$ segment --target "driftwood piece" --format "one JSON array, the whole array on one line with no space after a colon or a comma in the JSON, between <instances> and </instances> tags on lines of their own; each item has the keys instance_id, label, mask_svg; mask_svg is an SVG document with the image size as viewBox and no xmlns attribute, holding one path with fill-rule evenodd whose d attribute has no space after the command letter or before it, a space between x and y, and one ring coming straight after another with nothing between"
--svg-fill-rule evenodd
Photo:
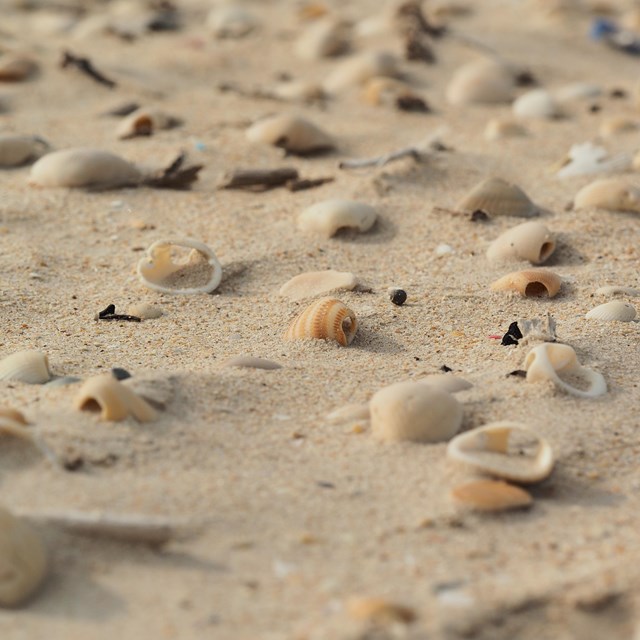
<instances>
[{"instance_id":1,"label":"driftwood piece","mask_svg":"<svg viewBox=\"0 0 640 640\"><path fill-rule=\"evenodd\" d=\"M165 169L156 174L144 178L142 183L147 186L163 189L172 189L176 190L189 189L193 183L197 180L199 171L203 168L203 165L195 165L182 168L186 157L183 152Z\"/></svg>"},{"instance_id":2,"label":"driftwood piece","mask_svg":"<svg viewBox=\"0 0 640 640\"><path fill-rule=\"evenodd\" d=\"M219 188L224 189L241 189L253 191L263 191L285 185L287 182L298 179L299 175L297 169L290 167L282 167L284 168L266 169L237 169L225 175Z\"/></svg>"},{"instance_id":3,"label":"driftwood piece","mask_svg":"<svg viewBox=\"0 0 640 640\"><path fill-rule=\"evenodd\" d=\"M74 67L100 84L109 88L114 88L118 85L116 82L108 78L94 67L90 59L76 56L68 51L64 51L62 60L60 64L61 68Z\"/></svg>"}]
</instances>

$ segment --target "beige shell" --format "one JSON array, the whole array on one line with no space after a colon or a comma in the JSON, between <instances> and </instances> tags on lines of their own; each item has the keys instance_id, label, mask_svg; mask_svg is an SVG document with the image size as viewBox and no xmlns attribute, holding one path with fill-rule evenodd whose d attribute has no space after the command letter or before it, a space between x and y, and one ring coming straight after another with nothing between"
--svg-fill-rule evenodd
<instances>
[{"instance_id":1,"label":"beige shell","mask_svg":"<svg viewBox=\"0 0 640 640\"><path fill-rule=\"evenodd\" d=\"M498 118L493 118L487 122L484 131L484 138L488 141L492 141L515 137L522 137L527 135L527 129L520 123L510 119Z\"/></svg>"},{"instance_id":2,"label":"beige shell","mask_svg":"<svg viewBox=\"0 0 640 640\"><path fill-rule=\"evenodd\" d=\"M282 100L294 102L294 101L309 102L318 101L325 97L324 92L321 86L314 82L302 80L291 80L279 82L275 85L272 91L274 96Z\"/></svg>"},{"instance_id":3,"label":"beige shell","mask_svg":"<svg viewBox=\"0 0 640 640\"><path fill-rule=\"evenodd\" d=\"M294 300L298 300L306 298L315 297L337 290L353 290L358 284L358 279L353 273L330 270L325 271L307 272L293 277L282 286L279 291L279 295Z\"/></svg>"},{"instance_id":4,"label":"beige shell","mask_svg":"<svg viewBox=\"0 0 640 640\"><path fill-rule=\"evenodd\" d=\"M583 398L594 398L607 392L607 387L604 377L599 373L580 365L574 349L568 345L556 343L543 343L530 350L525 359L523 366L527 373L526 378L527 382L551 381L559 388L572 395ZM587 388L585 389L574 386L578 380L584 383Z\"/></svg>"},{"instance_id":5,"label":"beige shell","mask_svg":"<svg viewBox=\"0 0 640 640\"><path fill-rule=\"evenodd\" d=\"M222 276L222 268L212 249L205 244L198 241L186 238L166 239L155 241L147 250L146 255L138 262L137 270L140 281L149 288L162 293L182 294L186 295L204 293L209 293L215 290L220 283ZM186 262L174 262L174 255L177 249L191 249Z\"/></svg>"},{"instance_id":6,"label":"beige shell","mask_svg":"<svg viewBox=\"0 0 640 640\"><path fill-rule=\"evenodd\" d=\"M369 402L365 403L354 403L348 404L333 411L327 415L327 419L330 423L337 424L348 422L357 422L368 421L370 418L370 413Z\"/></svg>"},{"instance_id":7,"label":"beige shell","mask_svg":"<svg viewBox=\"0 0 640 640\"><path fill-rule=\"evenodd\" d=\"M596 208L614 211L623 211L640 212L640 188L631 184L627 178L616 177L599 179L582 188L574 198L574 209Z\"/></svg>"},{"instance_id":8,"label":"beige shell","mask_svg":"<svg viewBox=\"0 0 640 640\"><path fill-rule=\"evenodd\" d=\"M29 182L34 185L46 187L96 187L109 188L121 186L138 184L142 177L141 173L134 165L114 154L106 151L84 148L73 148L50 153L41 158L32 166Z\"/></svg>"},{"instance_id":9,"label":"beige shell","mask_svg":"<svg viewBox=\"0 0 640 640\"><path fill-rule=\"evenodd\" d=\"M15 381L24 382L30 384L43 384L49 381L51 377L47 355L35 350L20 351L6 357L0 361L0 380Z\"/></svg>"},{"instance_id":10,"label":"beige shell","mask_svg":"<svg viewBox=\"0 0 640 640\"><path fill-rule=\"evenodd\" d=\"M0 407L0 422L9 421L13 423L16 423L21 426L27 426L29 423L22 412L14 409L4 407Z\"/></svg>"},{"instance_id":11,"label":"beige shell","mask_svg":"<svg viewBox=\"0 0 640 640\"><path fill-rule=\"evenodd\" d=\"M430 385L411 381L392 384L376 392L370 401L372 434L378 439L385 441L409 441L430 443L448 440L458 432L462 423L463 415L462 405L450 394Z\"/></svg>"},{"instance_id":12,"label":"beige shell","mask_svg":"<svg viewBox=\"0 0 640 640\"><path fill-rule=\"evenodd\" d=\"M207 26L216 38L240 38L249 34L257 28L260 23L256 16L243 7L237 4L228 4L215 7L209 12L206 22Z\"/></svg>"},{"instance_id":13,"label":"beige shell","mask_svg":"<svg viewBox=\"0 0 640 640\"><path fill-rule=\"evenodd\" d=\"M463 433L455 437L447 446L447 457L451 460L467 465L477 471L492 475L502 479L522 483L534 483L544 480L551 474L554 464L554 455L548 442L519 423L504 421L489 424Z\"/></svg>"},{"instance_id":14,"label":"beige shell","mask_svg":"<svg viewBox=\"0 0 640 640\"><path fill-rule=\"evenodd\" d=\"M349 48L349 29L348 24L329 15L314 22L301 33L294 46L294 51L299 58L306 60L316 60L341 54Z\"/></svg>"},{"instance_id":15,"label":"beige shell","mask_svg":"<svg viewBox=\"0 0 640 640\"><path fill-rule=\"evenodd\" d=\"M502 63L488 59L479 59L466 64L455 71L446 89L446 99L451 105L492 104L507 103L512 101L515 88L515 74L510 67Z\"/></svg>"},{"instance_id":16,"label":"beige shell","mask_svg":"<svg viewBox=\"0 0 640 640\"><path fill-rule=\"evenodd\" d=\"M48 144L41 138L34 136L8 135L2 135L0 138L0 167L13 167L23 165L41 156L48 149Z\"/></svg>"},{"instance_id":17,"label":"beige shell","mask_svg":"<svg viewBox=\"0 0 640 640\"><path fill-rule=\"evenodd\" d=\"M414 610L407 606L392 602L386 599L378 597L359 596L350 598L346 604L346 609L348 613L353 619L369 623L378 626L398 624L409 624L413 622L417 616Z\"/></svg>"},{"instance_id":18,"label":"beige shell","mask_svg":"<svg viewBox=\"0 0 640 640\"><path fill-rule=\"evenodd\" d=\"M499 236L489 247L487 251L487 257L489 261L495 263L526 260L534 264L540 264L546 261L554 252L556 244L552 235L545 225L536 221L529 221L508 230Z\"/></svg>"},{"instance_id":19,"label":"beige shell","mask_svg":"<svg viewBox=\"0 0 640 640\"><path fill-rule=\"evenodd\" d=\"M351 57L335 67L323 83L324 90L330 94L340 93L361 86L370 79L377 76L397 76L399 71L396 57L388 52L380 51L367 51L355 56Z\"/></svg>"},{"instance_id":20,"label":"beige shell","mask_svg":"<svg viewBox=\"0 0 640 640\"><path fill-rule=\"evenodd\" d=\"M497 512L528 507L533 503L533 498L528 492L521 488L502 481L488 480L476 480L455 487L451 492L452 499L459 504L476 511L487 512Z\"/></svg>"},{"instance_id":21,"label":"beige shell","mask_svg":"<svg viewBox=\"0 0 640 640\"><path fill-rule=\"evenodd\" d=\"M358 323L354 312L336 298L324 297L312 303L294 319L284 336L286 340L311 339L333 340L342 346L348 346L353 340L357 331Z\"/></svg>"},{"instance_id":22,"label":"beige shell","mask_svg":"<svg viewBox=\"0 0 640 640\"><path fill-rule=\"evenodd\" d=\"M640 289L635 288L621 285L611 285L598 288L595 292L596 295L612 296L620 294L635 297L640 295Z\"/></svg>"},{"instance_id":23,"label":"beige shell","mask_svg":"<svg viewBox=\"0 0 640 640\"><path fill-rule=\"evenodd\" d=\"M233 357L224 362L224 366L227 367L253 368L267 370L274 370L282 368L282 365L274 361L257 357L244 355L246 356L239 356Z\"/></svg>"},{"instance_id":24,"label":"beige shell","mask_svg":"<svg viewBox=\"0 0 640 640\"><path fill-rule=\"evenodd\" d=\"M141 108L126 116L119 124L116 130L116 136L120 139L128 139L139 136L147 136L152 135L155 131L173 128L179 121L163 111L156 109Z\"/></svg>"},{"instance_id":25,"label":"beige shell","mask_svg":"<svg viewBox=\"0 0 640 640\"><path fill-rule=\"evenodd\" d=\"M34 74L38 69L37 63L33 60L25 56L19 55L7 55L0 57L0 82L16 82L25 80Z\"/></svg>"},{"instance_id":26,"label":"beige shell","mask_svg":"<svg viewBox=\"0 0 640 640\"><path fill-rule=\"evenodd\" d=\"M636 310L633 305L625 302L617 301L612 301L600 305L588 312L585 317L589 319L593 319L606 322L611 321L629 322L635 319L636 315Z\"/></svg>"},{"instance_id":27,"label":"beige shell","mask_svg":"<svg viewBox=\"0 0 640 640\"><path fill-rule=\"evenodd\" d=\"M513 102L512 109L514 115L520 118L543 119L549 119L557 117L562 114L559 106L551 94L546 89L535 89L525 93L520 96Z\"/></svg>"},{"instance_id":28,"label":"beige shell","mask_svg":"<svg viewBox=\"0 0 640 640\"><path fill-rule=\"evenodd\" d=\"M80 389L74 401L75 408L81 410L99 410L101 419L107 421L121 421L131 415L140 422L149 422L157 419L157 413L146 400L139 396L109 373L92 377L86 380Z\"/></svg>"},{"instance_id":29,"label":"beige shell","mask_svg":"<svg viewBox=\"0 0 640 640\"><path fill-rule=\"evenodd\" d=\"M156 319L164 315L163 310L158 306L147 303L135 303L128 307L127 314L141 318L143 320Z\"/></svg>"},{"instance_id":30,"label":"beige shell","mask_svg":"<svg viewBox=\"0 0 640 640\"><path fill-rule=\"evenodd\" d=\"M416 382L429 385L433 388L450 393L455 393L473 388L473 384L458 376L447 373L442 374L431 374L417 379Z\"/></svg>"},{"instance_id":31,"label":"beige shell","mask_svg":"<svg viewBox=\"0 0 640 640\"><path fill-rule=\"evenodd\" d=\"M339 230L344 228L355 229L360 232L366 232L373 226L377 218L377 211L368 204L349 200L331 199L316 203L305 209L298 217L298 229L308 233L314 233L329 238L336 234Z\"/></svg>"},{"instance_id":32,"label":"beige shell","mask_svg":"<svg viewBox=\"0 0 640 640\"><path fill-rule=\"evenodd\" d=\"M509 273L491 284L492 291L509 292L514 292L518 293L524 297L542 297L547 296L550 298L556 296L560 290L562 282L561 278L553 272L543 269L533 269Z\"/></svg>"},{"instance_id":33,"label":"beige shell","mask_svg":"<svg viewBox=\"0 0 640 640\"><path fill-rule=\"evenodd\" d=\"M499 178L492 177L484 180L471 189L457 204L456 210L470 213L480 210L490 216L504 216L529 217L537 213L537 207L518 186L507 182Z\"/></svg>"},{"instance_id":34,"label":"beige shell","mask_svg":"<svg viewBox=\"0 0 640 640\"><path fill-rule=\"evenodd\" d=\"M245 133L250 142L267 144L282 148L290 153L303 155L317 153L334 148L334 142L331 137L311 122L303 118L286 114L271 117L253 124Z\"/></svg>"},{"instance_id":35,"label":"beige shell","mask_svg":"<svg viewBox=\"0 0 640 640\"><path fill-rule=\"evenodd\" d=\"M389 77L379 77L377 76L366 82L361 92L361 97L364 102L373 106L395 106L398 99L402 97L411 96L417 97L408 84L397 79Z\"/></svg>"},{"instance_id":36,"label":"beige shell","mask_svg":"<svg viewBox=\"0 0 640 640\"><path fill-rule=\"evenodd\" d=\"M601 137L608 137L623 133L628 133L638 130L640 123L638 120L622 116L614 116L616 117L605 118L600 125L598 132Z\"/></svg>"},{"instance_id":37,"label":"beige shell","mask_svg":"<svg viewBox=\"0 0 640 640\"><path fill-rule=\"evenodd\" d=\"M601 86L586 82L575 82L562 86L554 92L554 98L560 103L577 101L580 100L587 100L596 98L602 95L603 91Z\"/></svg>"}]
</instances>

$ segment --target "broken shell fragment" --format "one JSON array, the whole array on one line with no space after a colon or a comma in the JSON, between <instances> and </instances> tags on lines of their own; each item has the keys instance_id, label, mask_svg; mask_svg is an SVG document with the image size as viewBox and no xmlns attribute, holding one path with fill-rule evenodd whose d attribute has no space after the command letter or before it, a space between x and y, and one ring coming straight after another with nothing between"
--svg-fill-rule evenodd
<instances>
[{"instance_id":1,"label":"broken shell fragment","mask_svg":"<svg viewBox=\"0 0 640 640\"><path fill-rule=\"evenodd\" d=\"M392 384L380 390L371 398L370 405L372 432L377 439L385 441L409 441L430 443L448 440L458 432L462 423L463 407L451 394L427 384L409 381Z\"/></svg>"},{"instance_id":2,"label":"broken shell fragment","mask_svg":"<svg viewBox=\"0 0 640 640\"><path fill-rule=\"evenodd\" d=\"M554 455L548 442L519 423L504 421L489 424L458 435L448 444L446 454L449 459L467 465L477 471L492 475L502 479L520 483L534 483L544 480L551 474L554 464Z\"/></svg>"},{"instance_id":3,"label":"broken shell fragment","mask_svg":"<svg viewBox=\"0 0 640 640\"><path fill-rule=\"evenodd\" d=\"M603 137L609 137L617 135L621 133L628 133L638 130L639 126L639 121L625 117L616 116L603 120L599 128L599 135Z\"/></svg>"},{"instance_id":4,"label":"broken shell fragment","mask_svg":"<svg viewBox=\"0 0 640 640\"><path fill-rule=\"evenodd\" d=\"M585 317L591 319L608 322L612 321L629 322L633 320L636 316L636 310L633 305L625 302L617 301L612 301L600 305L588 312Z\"/></svg>"},{"instance_id":5,"label":"broken shell fragment","mask_svg":"<svg viewBox=\"0 0 640 640\"><path fill-rule=\"evenodd\" d=\"M603 93L602 88L598 85L585 82L575 82L564 86L555 91L554 94L555 99L559 102L567 102L597 98Z\"/></svg>"},{"instance_id":6,"label":"broken shell fragment","mask_svg":"<svg viewBox=\"0 0 640 640\"><path fill-rule=\"evenodd\" d=\"M237 356L227 360L224 364L225 367L231 367L250 368L268 370L274 370L282 368L282 365L274 361L262 358L250 356Z\"/></svg>"},{"instance_id":7,"label":"broken shell fragment","mask_svg":"<svg viewBox=\"0 0 640 640\"><path fill-rule=\"evenodd\" d=\"M0 167L14 167L23 165L34 160L42 155L48 148L48 143L41 138L34 136L8 135L4 135L0 137Z\"/></svg>"},{"instance_id":8,"label":"broken shell fragment","mask_svg":"<svg viewBox=\"0 0 640 640\"><path fill-rule=\"evenodd\" d=\"M417 617L414 610L406 606L391 602L383 598L375 597L354 597L347 600L346 608L350 616L356 620L364 621L377 625L390 625L396 623L409 624L413 622Z\"/></svg>"},{"instance_id":9,"label":"broken shell fragment","mask_svg":"<svg viewBox=\"0 0 640 640\"><path fill-rule=\"evenodd\" d=\"M436 389L450 393L458 393L456 392L467 390L473 387L473 384L464 379L455 375L445 373L443 374L433 374L417 379L416 382L423 384L427 384Z\"/></svg>"},{"instance_id":10,"label":"broken shell fragment","mask_svg":"<svg viewBox=\"0 0 640 640\"><path fill-rule=\"evenodd\" d=\"M596 295L612 296L620 294L634 297L636 296L640 296L640 289L638 289L631 287L619 285L611 285L598 288L595 292Z\"/></svg>"},{"instance_id":11,"label":"broken shell fragment","mask_svg":"<svg viewBox=\"0 0 640 640\"><path fill-rule=\"evenodd\" d=\"M406 83L394 78L377 76L367 81L360 94L364 102L373 106L397 106L398 100L405 98L419 98Z\"/></svg>"},{"instance_id":12,"label":"broken shell fragment","mask_svg":"<svg viewBox=\"0 0 640 640\"><path fill-rule=\"evenodd\" d=\"M581 175L609 172L626 169L629 165L630 159L627 154L618 154L614 156L609 156L605 148L590 142L586 142L572 145L566 157L556 164L557 171L556 175L560 178L566 178Z\"/></svg>"},{"instance_id":13,"label":"broken shell fragment","mask_svg":"<svg viewBox=\"0 0 640 640\"><path fill-rule=\"evenodd\" d=\"M336 298L326 297L315 301L297 316L292 322L284 336L286 340L311 339L333 340L342 346L348 346L353 340L357 331L358 323L354 312Z\"/></svg>"},{"instance_id":14,"label":"broken shell fragment","mask_svg":"<svg viewBox=\"0 0 640 640\"><path fill-rule=\"evenodd\" d=\"M330 423L337 424L351 422L368 421L370 418L370 413L369 402L365 403L351 403L333 411L327 415L327 419Z\"/></svg>"},{"instance_id":15,"label":"broken shell fragment","mask_svg":"<svg viewBox=\"0 0 640 640\"><path fill-rule=\"evenodd\" d=\"M492 118L487 124L484 130L484 138L489 141L501 140L501 139L526 136L527 134L527 129L521 124L510 119Z\"/></svg>"},{"instance_id":16,"label":"broken shell fragment","mask_svg":"<svg viewBox=\"0 0 640 640\"><path fill-rule=\"evenodd\" d=\"M256 16L251 13L241 6L234 4L228 4L215 7L209 12L206 22L209 29L216 38L240 38L249 34L259 26L259 21Z\"/></svg>"},{"instance_id":17,"label":"broken shell fragment","mask_svg":"<svg viewBox=\"0 0 640 640\"><path fill-rule=\"evenodd\" d=\"M27 57L19 55L7 55L0 58L0 82L19 82L27 79L37 71L38 67L35 61Z\"/></svg>"},{"instance_id":18,"label":"broken shell fragment","mask_svg":"<svg viewBox=\"0 0 640 640\"><path fill-rule=\"evenodd\" d=\"M0 408L0 422L4 422L9 421L13 423L17 423L18 425L25 426L29 424L24 415L19 411L14 409L8 408Z\"/></svg>"},{"instance_id":19,"label":"broken shell fragment","mask_svg":"<svg viewBox=\"0 0 640 640\"><path fill-rule=\"evenodd\" d=\"M150 136L156 131L161 130L170 129L176 126L179 122L179 120L160 110L154 109L147 109L141 108L130 114L122 120L116 130L116 134L119 139L128 139L140 136Z\"/></svg>"},{"instance_id":20,"label":"broken shell fragment","mask_svg":"<svg viewBox=\"0 0 640 640\"><path fill-rule=\"evenodd\" d=\"M373 207L364 203L349 200L329 199L312 205L304 210L298 217L298 228L304 232L315 233L329 239L341 229L354 229L360 232L367 232L374 224L378 214Z\"/></svg>"},{"instance_id":21,"label":"broken shell fragment","mask_svg":"<svg viewBox=\"0 0 640 640\"><path fill-rule=\"evenodd\" d=\"M533 502L531 495L525 490L502 481L488 480L478 480L457 486L451 491L452 498L460 505L476 511L487 512L496 512L529 507Z\"/></svg>"},{"instance_id":22,"label":"broken shell fragment","mask_svg":"<svg viewBox=\"0 0 640 640\"><path fill-rule=\"evenodd\" d=\"M490 216L503 216L530 217L537 213L537 207L518 186L507 182L499 178L492 177L482 181L474 187L460 200L455 208L459 211L471 213L478 211L482 211Z\"/></svg>"},{"instance_id":23,"label":"broken shell fragment","mask_svg":"<svg viewBox=\"0 0 640 640\"><path fill-rule=\"evenodd\" d=\"M191 238L157 240L147 250L147 255L138 262L137 270L140 281L147 287L159 292L186 295L204 293L209 293L215 290L220 283L222 276L222 268L212 249L203 243ZM185 248L190 250L185 260L180 260L179 256Z\"/></svg>"},{"instance_id":24,"label":"broken shell fragment","mask_svg":"<svg viewBox=\"0 0 640 640\"><path fill-rule=\"evenodd\" d=\"M526 260L534 264L540 264L544 262L551 256L555 249L555 241L552 235L545 225L536 221L530 221L519 225L501 234L490 246L487 251L487 258L493 263Z\"/></svg>"},{"instance_id":25,"label":"broken shell fragment","mask_svg":"<svg viewBox=\"0 0 640 640\"><path fill-rule=\"evenodd\" d=\"M557 117L561 114L560 108L551 94L546 89L534 89L518 97L513 103L512 108L514 115L521 118L542 119L549 119Z\"/></svg>"},{"instance_id":26,"label":"broken shell fragment","mask_svg":"<svg viewBox=\"0 0 640 640\"><path fill-rule=\"evenodd\" d=\"M142 320L155 319L161 317L164 313L162 309L158 306L146 303L137 303L130 306L127 311L127 314L130 315L141 318Z\"/></svg>"},{"instance_id":27,"label":"broken shell fragment","mask_svg":"<svg viewBox=\"0 0 640 640\"><path fill-rule=\"evenodd\" d=\"M616 177L612 178L605 178L594 181L580 190L574 198L574 209L596 208L613 211L621 211L640 212L640 188L630 183L627 178Z\"/></svg>"},{"instance_id":28,"label":"broken shell fragment","mask_svg":"<svg viewBox=\"0 0 640 640\"><path fill-rule=\"evenodd\" d=\"M476 104L492 104L507 103L512 100L515 87L515 75L512 69L504 64L493 60L479 59L466 64L455 71L451 80L446 89L446 99L450 104L458 106Z\"/></svg>"},{"instance_id":29,"label":"broken shell fragment","mask_svg":"<svg viewBox=\"0 0 640 640\"><path fill-rule=\"evenodd\" d=\"M491 284L492 291L511 292L515 292L524 297L542 297L547 296L550 298L556 296L560 290L562 282L561 278L553 272L543 269L533 269L515 272L506 275Z\"/></svg>"},{"instance_id":30,"label":"broken shell fragment","mask_svg":"<svg viewBox=\"0 0 640 640\"><path fill-rule=\"evenodd\" d=\"M330 94L340 93L363 85L367 81L377 76L398 76L398 66L396 56L383 51L367 51L346 60L335 68L333 72L326 78L323 84L324 90Z\"/></svg>"},{"instance_id":31,"label":"broken shell fragment","mask_svg":"<svg viewBox=\"0 0 640 640\"><path fill-rule=\"evenodd\" d=\"M290 154L305 155L319 153L334 148L334 142L331 137L311 122L303 118L289 115L281 115L271 117L253 124L245 133L250 142L267 144L282 148Z\"/></svg>"},{"instance_id":32,"label":"broken shell fragment","mask_svg":"<svg viewBox=\"0 0 640 640\"><path fill-rule=\"evenodd\" d=\"M343 21L327 16L316 21L302 32L294 47L294 51L299 58L307 60L317 60L322 58L340 55L349 49L349 29L347 24Z\"/></svg>"},{"instance_id":33,"label":"broken shell fragment","mask_svg":"<svg viewBox=\"0 0 640 640\"><path fill-rule=\"evenodd\" d=\"M0 361L0 380L15 381L24 382L30 384L43 384L49 381L51 377L48 363L48 359L45 354L35 350L20 351L6 357Z\"/></svg>"},{"instance_id":34,"label":"broken shell fragment","mask_svg":"<svg viewBox=\"0 0 640 640\"><path fill-rule=\"evenodd\" d=\"M358 280L354 274L349 272L341 272L333 270L325 270L327 271L306 272L292 278L281 287L279 291L279 295L294 300L298 300L306 298L314 297L338 290L353 290L358 284Z\"/></svg>"},{"instance_id":35,"label":"broken shell fragment","mask_svg":"<svg viewBox=\"0 0 640 640\"><path fill-rule=\"evenodd\" d=\"M319 101L325 97L322 87L318 84L313 82L302 80L290 80L277 83L273 89L273 95L282 100L289 101L310 102Z\"/></svg>"}]
</instances>

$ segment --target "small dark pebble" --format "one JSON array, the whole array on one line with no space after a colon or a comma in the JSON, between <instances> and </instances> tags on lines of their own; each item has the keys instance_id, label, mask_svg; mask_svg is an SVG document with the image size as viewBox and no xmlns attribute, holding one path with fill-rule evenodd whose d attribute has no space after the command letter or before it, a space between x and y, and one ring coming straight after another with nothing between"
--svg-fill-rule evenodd
<instances>
[{"instance_id":1,"label":"small dark pebble","mask_svg":"<svg viewBox=\"0 0 640 640\"><path fill-rule=\"evenodd\" d=\"M422 98L411 95L401 95L396 100L396 107L400 110L410 112L425 113L429 113L431 110L427 103Z\"/></svg>"},{"instance_id":2,"label":"small dark pebble","mask_svg":"<svg viewBox=\"0 0 640 640\"><path fill-rule=\"evenodd\" d=\"M516 377L525 378L527 373L525 370L516 370L509 372L507 375L507 377L511 376Z\"/></svg>"},{"instance_id":3,"label":"small dark pebble","mask_svg":"<svg viewBox=\"0 0 640 640\"><path fill-rule=\"evenodd\" d=\"M335 485L332 483L324 481L317 481L316 483L318 487L329 489L334 489Z\"/></svg>"},{"instance_id":4,"label":"small dark pebble","mask_svg":"<svg viewBox=\"0 0 640 640\"><path fill-rule=\"evenodd\" d=\"M481 210L476 210L471 213L470 218L471 222L486 222L490 219L487 213Z\"/></svg>"},{"instance_id":5,"label":"small dark pebble","mask_svg":"<svg viewBox=\"0 0 640 640\"><path fill-rule=\"evenodd\" d=\"M116 367L111 369L111 372L114 378L118 380L123 380L133 377L128 371L123 368Z\"/></svg>"},{"instance_id":6,"label":"small dark pebble","mask_svg":"<svg viewBox=\"0 0 640 640\"><path fill-rule=\"evenodd\" d=\"M442 365L440 368L441 371L445 373L453 371L454 370L446 365Z\"/></svg>"},{"instance_id":7,"label":"small dark pebble","mask_svg":"<svg viewBox=\"0 0 640 640\"><path fill-rule=\"evenodd\" d=\"M533 74L533 73L527 70L525 70L520 73L516 75L515 80L516 85L520 87L530 86L534 86L538 84L537 80Z\"/></svg>"},{"instance_id":8,"label":"small dark pebble","mask_svg":"<svg viewBox=\"0 0 640 640\"><path fill-rule=\"evenodd\" d=\"M390 293L390 299L393 304L400 306L404 304L407 298L407 294L404 290L400 289L393 289Z\"/></svg>"},{"instance_id":9,"label":"small dark pebble","mask_svg":"<svg viewBox=\"0 0 640 640\"><path fill-rule=\"evenodd\" d=\"M627 97L627 91L621 88L615 88L610 91L609 96L610 98L615 99L623 99Z\"/></svg>"}]
</instances>

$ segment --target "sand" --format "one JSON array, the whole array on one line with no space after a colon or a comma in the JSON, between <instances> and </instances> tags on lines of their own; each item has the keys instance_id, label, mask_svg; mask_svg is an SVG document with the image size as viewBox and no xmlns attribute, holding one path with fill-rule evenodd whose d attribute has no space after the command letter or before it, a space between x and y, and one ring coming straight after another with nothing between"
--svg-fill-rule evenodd
<instances>
[{"instance_id":1,"label":"sand","mask_svg":"<svg viewBox=\"0 0 640 640\"><path fill-rule=\"evenodd\" d=\"M0 30L1 46L31 53L41 66L37 77L0 88L7 109L0 116L0 131L41 135L56 148L83 146L107 149L153 171L167 165L183 150L204 167L191 192L125 188L104 192L30 187L27 167L0 171L0 356L26 348L47 352L54 374L85 377L119 367L173 381L174 397L156 423L106 423L72 407L78 387L0 383L0 404L22 410L51 448L77 470L59 470L22 446L8 442L0 452L1 504L12 510L97 510L194 520L203 523L200 535L157 548L69 534L51 525L39 528L51 553L51 575L39 593L20 610L0 612L2 639L148 638L305 640L355 638L632 639L640 613L638 429L638 324L589 322L583 315L602 300L592 294L603 284L638 286L638 215L597 210L565 211L565 206L592 176L558 180L550 169L574 143L595 139L602 120L619 114L638 119L637 60L585 37L593 14L585 2L574 12L548 17L538 3L491 1L467 4L470 14L450 19L451 29L491 46L509 61L529 68L544 87L555 89L579 80L601 85L603 97L569 104L566 118L525 122L530 135L488 143L481 134L489 118L510 115L510 105L450 107L443 96L450 75L479 52L452 36L432 42L438 63L401 62L409 82L432 105L432 114L414 114L363 104L355 90L321 105L297 105L217 90L230 81L249 92L273 87L280 73L320 82L340 60L301 61L290 52L302 25L295 1L247 2L262 28L244 38L216 40L203 25L209 3L199 0L180 3L184 27L178 31L145 34L129 42L102 32L82 36L69 0L22 11L19 2L4 0ZM459 511L449 498L451 488L471 476L445 459L446 444L377 443L364 420L332 425L325 416L345 404L365 402L384 385L437 372L445 365L475 385L457 396L464 405L463 431L497 420L519 420L549 440L558 458L552 477L532 489L536 504L529 510L488 516ZM544 210L541 219L558 235L559 247L547 264L565 280L561 294L553 300L512 297L490 291L488 284L511 269L489 264L484 254L490 241L521 220L507 217L480 223L432 209L450 208L479 180L494 175L515 182ZM574 347L582 363L604 374L610 391L590 401L506 374L521 367L527 347L504 347L488 336L502 333L517 318L543 317L549 312L557 319L559 339ZM357 314L361 326L351 347L317 341L285 342L282 333L306 304L278 297L279 286L299 273L323 269L354 272L365 286L337 296ZM152 241L185 235L213 247L223 267L223 280L213 295L179 296L156 294L139 283L134 267ZM337 151L317 158L284 158L280 149L249 143L243 131L259 117L284 112L300 113L333 135ZM320 239L299 232L294 219L306 206L327 198L358 199L377 208L381 217L372 232ZM216 189L219 178L229 169L295 166L305 178L334 176L334 182L298 193L279 188L259 194ZM128 101L158 105L185 125L144 138L116 139L117 120L99 114ZM419 142L441 127L444 150L419 163L408 157L378 169L340 171L339 160L380 155ZM416 621L373 626L350 615L346 603L354 596L376 596L412 608ZM120 313L139 301L163 307L163 317L138 323L94 321L94 315L112 302ZM111 90L58 63L64 48L86 57L119 85ZM378 2L325 3L337 14L357 21L379 11ZM225 359L246 354L280 362L278 371L224 367ZM384 34L353 41L355 51L381 47L401 55L401 38ZM611 153L638 149L640 134L633 130L604 141ZM402 286L409 297L399 308L387 299L388 286ZM627 98L609 98L611 89L624 89ZM103 3L86 3L89 19ZM608 3L616 12L631 3Z\"/></svg>"}]
</instances>

